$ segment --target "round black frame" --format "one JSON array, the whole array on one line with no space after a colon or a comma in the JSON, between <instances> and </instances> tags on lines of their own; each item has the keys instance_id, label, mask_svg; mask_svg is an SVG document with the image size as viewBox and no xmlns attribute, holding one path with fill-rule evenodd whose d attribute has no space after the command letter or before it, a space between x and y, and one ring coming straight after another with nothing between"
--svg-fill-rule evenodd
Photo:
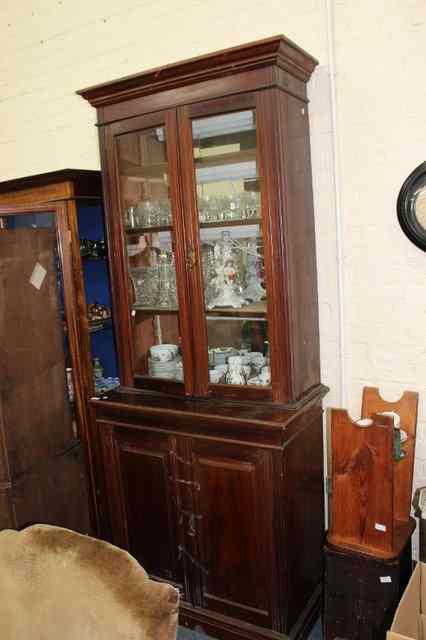
<instances>
[{"instance_id":1,"label":"round black frame","mask_svg":"<svg viewBox=\"0 0 426 640\"><path fill-rule=\"evenodd\" d=\"M421 250L426 251L426 229L419 224L413 205L413 196L417 189L420 181L423 179L426 189L426 161L421 164L407 177L400 190L397 201L397 210L398 220L401 227L406 236Z\"/></svg>"}]
</instances>

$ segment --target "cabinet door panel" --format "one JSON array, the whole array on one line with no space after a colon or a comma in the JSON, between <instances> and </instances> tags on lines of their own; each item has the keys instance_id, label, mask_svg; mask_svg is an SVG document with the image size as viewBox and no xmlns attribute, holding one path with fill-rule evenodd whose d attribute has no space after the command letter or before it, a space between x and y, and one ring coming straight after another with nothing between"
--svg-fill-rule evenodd
<instances>
[{"instance_id":1,"label":"cabinet door panel","mask_svg":"<svg viewBox=\"0 0 426 640\"><path fill-rule=\"evenodd\" d=\"M272 550L272 505L270 499L271 472L268 453L230 445L193 443L193 460L194 478L200 487L196 493L196 509L198 513L199 553L202 568L200 572L202 606L226 615L231 615L262 626L271 626L271 592L273 555Z\"/></svg>"},{"instance_id":2,"label":"cabinet door panel","mask_svg":"<svg viewBox=\"0 0 426 640\"><path fill-rule=\"evenodd\" d=\"M113 124L110 131L111 138L107 144L108 156L116 178L115 191L111 194L113 199L113 215L109 215L109 232L117 249L112 255L112 275L114 287L121 378L125 384L182 394L192 392L190 328L188 313L188 292L184 253L184 241L178 163L176 114L173 110L148 115ZM161 349L154 348L165 344L169 345Z\"/></svg>"},{"instance_id":3,"label":"cabinet door panel","mask_svg":"<svg viewBox=\"0 0 426 640\"><path fill-rule=\"evenodd\" d=\"M182 583L180 564L177 557L176 519L173 483L169 480L173 477L172 459L170 453L173 447L172 439L165 435L140 432L134 433L129 430L115 428L113 440L118 505L112 498L110 507L113 512L121 511L123 520L121 530L117 532L117 525L113 525L113 541L122 541L129 551L142 565L152 577L168 580L178 584ZM116 513L112 513L111 521L117 523Z\"/></svg>"},{"instance_id":4,"label":"cabinet door panel","mask_svg":"<svg viewBox=\"0 0 426 640\"><path fill-rule=\"evenodd\" d=\"M259 134L257 125L256 94L250 93L224 99L219 99L185 106L178 111L182 151L181 155L184 186L185 209L187 213L187 232L191 235L196 259L190 274L191 289L194 301L193 325L197 340L197 353L198 374L194 386L198 394L206 395L208 391L221 397L270 398L272 391L269 366L260 377L262 368L270 364L268 316L269 281L266 275L266 264L268 249L264 242L267 229L266 212L262 202L262 165L259 153ZM216 366L228 363L228 358L242 351L246 356L245 369L225 372Z\"/></svg>"}]
</instances>

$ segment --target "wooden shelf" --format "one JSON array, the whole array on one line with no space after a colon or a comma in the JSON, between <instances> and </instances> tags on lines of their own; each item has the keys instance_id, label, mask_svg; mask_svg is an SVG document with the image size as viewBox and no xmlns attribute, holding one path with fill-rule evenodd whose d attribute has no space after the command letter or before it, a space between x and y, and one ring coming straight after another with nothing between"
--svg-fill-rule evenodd
<instances>
[{"instance_id":1,"label":"wooden shelf","mask_svg":"<svg viewBox=\"0 0 426 640\"><path fill-rule=\"evenodd\" d=\"M225 220L210 222L200 222L199 226L203 229L204 228L218 228L230 226L247 226L261 224L261 218L258 217L254 218L250 218L234 220Z\"/></svg>"},{"instance_id":2,"label":"wooden shelf","mask_svg":"<svg viewBox=\"0 0 426 640\"><path fill-rule=\"evenodd\" d=\"M203 168L227 165L230 164L239 164L251 161L256 161L257 158L256 149L250 149L248 150L236 151L232 152L201 157L194 157L194 163L196 168Z\"/></svg>"},{"instance_id":3,"label":"wooden shelf","mask_svg":"<svg viewBox=\"0 0 426 640\"><path fill-rule=\"evenodd\" d=\"M148 227L141 227L129 228L125 227L125 232L129 235L138 234L143 235L141 234L155 233L165 231L172 231L172 225L160 225L162 226Z\"/></svg>"},{"instance_id":4,"label":"wooden shelf","mask_svg":"<svg viewBox=\"0 0 426 640\"><path fill-rule=\"evenodd\" d=\"M132 307L133 310L139 312L144 312L150 314L177 314L179 310L177 307L150 307L142 306L135 304Z\"/></svg>"},{"instance_id":5,"label":"wooden shelf","mask_svg":"<svg viewBox=\"0 0 426 640\"><path fill-rule=\"evenodd\" d=\"M211 309L206 309L205 313L208 318L212 316L217 316L231 319L232 318L246 318L262 316L261 321L266 320L266 314L267 308L266 301L262 301L260 302L254 302L237 309L233 308L229 308L219 307Z\"/></svg>"},{"instance_id":6,"label":"wooden shelf","mask_svg":"<svg viewBox=\"0 0 426 640\"><path fill-rule=\"evenodd\" d=\"M150 180L162 183L167 184L164 180L164 175L169 173L169 167L168 162L160 162L147 165L137 165L127 161L120 164L120 176L133 179L146 180ZM194 157L194 163L196 168L206 168L220 166L225 166L231 164L242 164L248 162L257 160L256 149L251 149L201 157Z\"/></svg>"}]
</instances>

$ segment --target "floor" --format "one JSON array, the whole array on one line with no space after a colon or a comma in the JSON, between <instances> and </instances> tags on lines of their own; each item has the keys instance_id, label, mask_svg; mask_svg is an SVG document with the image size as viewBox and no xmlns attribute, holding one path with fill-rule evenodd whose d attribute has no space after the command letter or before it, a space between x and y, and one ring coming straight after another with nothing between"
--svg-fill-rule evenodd
<instances>
[{"instance_id":1,"label":"floor","mask_svg":"<svg viewBox=\"0 0 426 640\"><path fill-rule=\"evenodd\" d=\"M177 640L215 640L210 637L187 629L179 626ZM322 640L321 620L318 620L311 632L307 640Z\"/></svg>"}]
</instances>

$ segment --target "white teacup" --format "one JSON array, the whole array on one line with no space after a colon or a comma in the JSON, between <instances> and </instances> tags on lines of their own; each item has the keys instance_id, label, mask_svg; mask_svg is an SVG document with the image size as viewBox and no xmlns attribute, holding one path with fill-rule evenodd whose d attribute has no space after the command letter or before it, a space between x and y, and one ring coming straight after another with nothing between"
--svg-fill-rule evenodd
<instances>
[{"instance_id":1,"label":"white teacup","mask_svg":"<svg viewBox=\"0 0 426 640\"><path fill-rule=\"evenodd\" d=\"M152 358L161 362L165 362L173 360L176 356L178 351L177 345L169 344L164 344L160 345L156 345L150 348L150 351Z\"/></svg>"}]
</instances>

